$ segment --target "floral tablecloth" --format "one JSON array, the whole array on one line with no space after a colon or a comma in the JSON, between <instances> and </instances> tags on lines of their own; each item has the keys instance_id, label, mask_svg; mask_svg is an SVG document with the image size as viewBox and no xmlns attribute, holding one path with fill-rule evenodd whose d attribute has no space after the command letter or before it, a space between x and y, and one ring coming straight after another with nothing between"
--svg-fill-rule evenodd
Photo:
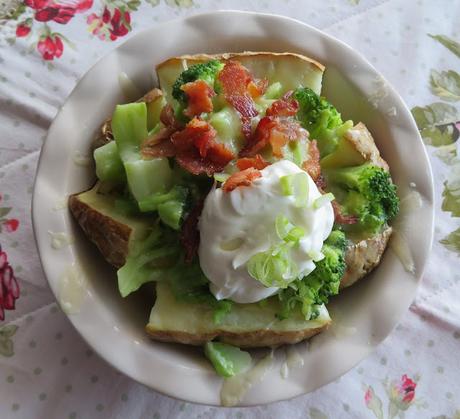
<instances>
[{"instance_id":1,"label":"floral tablecloth","mask_svg":"<svg viewBox=\"0 0 460 419\"><path fill-rule=\"evenodd\" d=\"M102 0L1 0L0 5L0 413L0 418L248 418L252 417L269 418L460 418L460 160L458 153L460 122L460 2L456 0L310 0ZM337 381L308 395L266 406L242 409L199 406L174 400L156 393L123 376L95 355L74 330L55 302L42 272L33 238L30 216L30 201L36 166L41 146L51 121L79 79L97 59L140 30L165 20L202 11L230 8L277 13L300 19L343 40L366 56L398 90L413 112L429 153L434 173L436 193L436 222L434 246L418 295L401 322L375 353ZM406 164L418 164L408 156Z\"/></svg>"}]
</instances>

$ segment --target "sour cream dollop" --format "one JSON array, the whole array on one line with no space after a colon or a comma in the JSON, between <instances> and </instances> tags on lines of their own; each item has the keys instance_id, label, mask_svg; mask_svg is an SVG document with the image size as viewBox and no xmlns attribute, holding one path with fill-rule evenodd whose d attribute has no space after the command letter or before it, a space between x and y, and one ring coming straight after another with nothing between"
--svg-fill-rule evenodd
<instances>
[{"instance_id":1,"label":"sour cream dollop","mask_svg":"<svg viewBox=\"0 0 460 419\"><path fill-rule=\"evenodd\" d=\"M322 195L307 173L309 187L306 206L298 207L295 195L283 195L280 177L305 172L295 164L286 160L281 160L261 170L261 177L253 181L252 185L239 187L230 192L225 192L220 188L214 188L207 196L199 222L200 237L199 258L202 270L211 283L209 288L217 300L228 299L238 303L248 303L260 301L278 292L279 287L267 287L249 275L247 265L250 258L260 252L264 252L281 242L275 227L276 218L280 215L285 216L294 225L303 229L305 234L300 240L298 245L289 249L289 258L297 265L299 276L306 276L315 269L314 260L320 252L324 241L331 232L334 221L332 205L327 201L317 208L312 204Z\"/></svg>"}]
</instances>

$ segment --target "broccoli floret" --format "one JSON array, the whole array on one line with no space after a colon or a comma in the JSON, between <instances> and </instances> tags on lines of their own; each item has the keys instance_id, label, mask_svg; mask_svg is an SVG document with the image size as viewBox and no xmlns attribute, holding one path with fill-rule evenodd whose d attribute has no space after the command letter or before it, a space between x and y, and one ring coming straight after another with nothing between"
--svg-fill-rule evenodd
<instances>
[{"instance_id":1,"label":"broccoli floret","mask_svg":"<svg viewBox=\"0 0 460 419\"><path fill-rule=\"evenodd\" d=\"M342 195L344 198L340 203L345 212L350 215L354 215L358 217L358 222L350 227L351 230L372 235L378 233L383 225L396 216L399 211L399 199L396 192L396 187L392 182L390 174L383 169L368 163L358 166L335 169L330 169L325 171L328 181L332 187L341 189L345 194L339 192L336 196Z\"/></svg>"},{"instance_id":2,"label":"broccoli floret","mask_svg":"<svg viewBox=\"0 0 460 419\"><path fill-rule=\"evenodd\" d=\"M299 103L299 109L297 116L304 128L308 130L310 134L310 138L317 140L321 156L322 157L332 152L335 148L339 139L352 125L352 121L343 122L340 114L334 106L325 99L319 96L311 89L307 87L295 89L293 96Z\"/></svg>"},{"instance_id":3,"label":"broccoli floret","mask_svg":"<svg viewBox=\"0 0 460 419\"><path fill-rule=\"evenodd\" d=\"M281 291L278 295L282 307L278 317L282 319L288 318L294 310L300 309L306 320L315 319L319 314L319 308L321 304L326 304L330 296L338 294L340 282L345 272L346 267L345 258L345 254L347 243L345 235L341 230L334 230L323 244L322 251L324 258L316 263L316 267L314 271L302 279L297 280L286 289Z\"/></svg>"},{"instance_id":4,"label":"broccoli floret","mask_svg":"<svg viewBox=\"0 0 460 419\"><path fill-rule=\"evenodd\" d=\"M330 234L328 238L326 239L325 244L331 247L334 247L344 252L347 246L347 240L345 234L340 230L333 230Z\"/></svg>"},{"instance_id":5,"label":"broccoli floret","mask_svg":"<svg viewBox=\"0 0 460 419\"><path fill-rule=\"evenodd\" d=\"M345 234L339 230L334 230L328 238L323 244L322 251L324 258L316 263L316 267L314 271L304 279L307 285L316 287L320 286L318 289L317 303L327 303L329 296L338 294L340 282L345 272L346 266L345 259L346 241Z\"/></svg>"},{"instance_id":6,"label":"broccoli floret","mask_svg":"<svg viewBox=\"0 0 460 419\"><path fill-rule=\"evenodd\" d=\"M224 67L224 64L217 60L210 60L210 61L193 65L186 70L183 71L176 80L173 85L172 91L172 95L180 104L184 105L188 102L185 93L181 90L181 86L189 82L192 82L198 80L203 80L213 88L217 73Z\"/></svg>"}]
</instances>

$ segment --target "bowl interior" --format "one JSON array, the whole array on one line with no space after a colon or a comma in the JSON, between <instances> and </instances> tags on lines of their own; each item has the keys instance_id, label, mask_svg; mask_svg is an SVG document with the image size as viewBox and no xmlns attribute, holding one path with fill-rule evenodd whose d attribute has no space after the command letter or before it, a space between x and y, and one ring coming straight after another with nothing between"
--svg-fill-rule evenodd
<instances>
[{"instance_id":1,"label":"bowl interior","mask_svg":"<svg viewBox=\"0 0 460 419\"><path fill-rule=\"evenodd\" d=\"M33 217L35 234L43 266L51 287L59 301L59 287L63 272L72 264L80 268L87 282L84 300L78 313L69 316L72 323L93 348L110 363L129 376L163 393L193 402L219 405L220 380L206 363L199 348L153 342L146 337L144 329L154 298L153 287L146 286L132 297L122 299L118 294L115 271L103 261L95 247L87 241L67 210L57 211L53 209L57 202L71 194L88 189L94 183L94 167L75 164L75 154L89 154L90 144L99 126L113 111L115 104L125 101L118 79L121 72L125 72L143 92L155 85L154 65L171 56L203 52L212 53L251 50L255 51L296 52L310 56L325 64L327 68L323 82L323 93L342 113L344 117L364 122L372 133L383 156L388 162L402 198L408 192L413 181L425 204L408 216L401 214L399 224L414 258L415 274L408 273L391 250L386 251L380 266L366 280L344 292L331 303L331 313L335 314L336 326L311 340L310 344L298 344L305 365L291 372L288 380L281 379L279 368L284 356L282 351L277 351L274 364L262 382L253 387L242 401L240 405L253 405L289 398L315 389L337 378L370 353L389 333L412 300L431 246L433 218L433 196L431 174L426 154L411 115L397 94L383 80L371 65L346 45L309 26L287 18L243 12L216 12L165 23L139 33L102 59L84 76L60 111L51 128L41 154L33 198ZM58 250L51 249L48 231L64 231L76 237L73 246ZM410 152L412 165L404 157Z\"/></svg>"}]
</instances>

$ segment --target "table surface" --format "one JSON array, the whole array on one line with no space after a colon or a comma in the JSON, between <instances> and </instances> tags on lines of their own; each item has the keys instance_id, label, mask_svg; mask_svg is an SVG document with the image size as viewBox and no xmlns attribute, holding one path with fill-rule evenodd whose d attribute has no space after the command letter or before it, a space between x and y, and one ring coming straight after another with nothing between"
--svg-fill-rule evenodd
<instances>
[{"instance_id":1,"label":"table surface","mask_svg":"<svg viewBox=\"0 0 460 419\"><path fill-rule=\"evenodd\" d=\"M460 345L460 162L457 153L460 124L460 33L460 2L456 0L325 0L321 1L203 0L28 0L23 3L13 0L5 0L7 9L0 9L0 279L9 294L15 292L4 284L12 268L21 293L14 310L7 310L0 324L0 417L5 418L264 418L460 418L460 386L459 381ZM363 54L397 90L415 114L430 157L435 179L436 223L433 250L416 298L398 326L374 353L338 380L310 394L292 400L254 408L220 408L201 406L174 400L152 391L121 375L92 352L57 306L44 277L33 238L30 215L30 200L38 157L50 123L81 76L102 56L139 30L169 19L204 11L229 8L276 13L297 18L341 39ZM408 156L407 164L418 164Z\"/></svg>"}]
</instances>

